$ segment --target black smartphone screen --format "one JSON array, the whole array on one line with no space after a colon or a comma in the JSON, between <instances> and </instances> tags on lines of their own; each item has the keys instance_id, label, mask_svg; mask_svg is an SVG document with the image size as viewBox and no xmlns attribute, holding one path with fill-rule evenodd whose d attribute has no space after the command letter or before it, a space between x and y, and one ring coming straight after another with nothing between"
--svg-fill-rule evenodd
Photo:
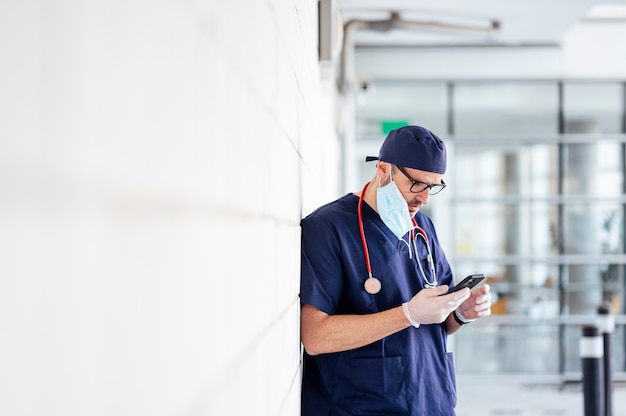
<instances>
[{"instance_id":1,"label":"black smartphone screen","mask_svg":"<svg viewBox=\"0 0 626 416\"><path fill-rule=\"evenodd\" d=\"M462 289L466 287L472 288L482 281L486 277L482 274L472 274L474 275L469 275L447 292L447 293L451 293Z\"/></svg>"}]
</instances>

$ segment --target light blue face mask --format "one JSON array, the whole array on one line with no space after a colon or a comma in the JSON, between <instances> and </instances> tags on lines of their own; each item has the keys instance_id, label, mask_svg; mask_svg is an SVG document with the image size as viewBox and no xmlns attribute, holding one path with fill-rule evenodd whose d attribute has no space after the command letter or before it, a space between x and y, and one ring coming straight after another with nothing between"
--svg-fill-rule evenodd
<instances>
[{"instance_id":1,"label":"light blue face mask","mask_svg":"<svg viewBox=\"0 0 626 416\"><path fill-rule=\"evenodd\" d=\"M414 227L407 203L393 180L388 184L377 189L377 209L380 216L385 225L400 239Z\"/></svg>"}]
</instances>

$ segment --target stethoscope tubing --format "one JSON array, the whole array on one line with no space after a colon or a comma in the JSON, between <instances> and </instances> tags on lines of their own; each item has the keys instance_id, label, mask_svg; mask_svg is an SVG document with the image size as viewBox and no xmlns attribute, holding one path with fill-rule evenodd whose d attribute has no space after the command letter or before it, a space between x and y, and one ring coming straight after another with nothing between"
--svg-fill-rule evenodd
<instances>
[{"instance_id":1,"label":"stethoscope tubing","mask_svg":"<svg viewBox=\"0 0 626 416\"><path fill-rule=\"evenodd\" d=\"M428 238L424 230L418 226L414 218L412 218L414 228L410 232L410 237L415 253L417 263L421 274L424 281L425 287L434 287L438 284L431 250ZM375 294L379 292L381 287L381 283L379 279L373 277L372 272L370 257L364 230L362 210L363 197L370 183L369 181L364 186L359 197L359 201L357 210L360 236L363 248L368 277L365 284L365 290L371 294ZM427 260L430 266L430 270L433 277L433 281L429 282L419 260L417 252L417 247L415 242L416 238L416 234L423 238L426 246L427 254ZM373 284L375 289L369 289Z\"/></svg>"}]
</instances>

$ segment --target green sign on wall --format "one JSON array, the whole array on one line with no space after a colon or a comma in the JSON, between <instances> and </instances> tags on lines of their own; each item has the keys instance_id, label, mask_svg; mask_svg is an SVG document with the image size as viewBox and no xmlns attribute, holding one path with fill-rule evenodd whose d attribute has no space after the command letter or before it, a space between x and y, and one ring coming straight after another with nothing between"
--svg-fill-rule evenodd
<instances>
[{"instance_id":1,"label":"green sign on wall","mask_svg":"<svg viewBox=\"0 0 626 416\"><path fill-rule=\"evenodd\" d=\"M405 120L386 120L381 122L381 130L384 135L386 135L391 131L398 128L409 125L409 121Z\"/></svg>"}]
</instances>

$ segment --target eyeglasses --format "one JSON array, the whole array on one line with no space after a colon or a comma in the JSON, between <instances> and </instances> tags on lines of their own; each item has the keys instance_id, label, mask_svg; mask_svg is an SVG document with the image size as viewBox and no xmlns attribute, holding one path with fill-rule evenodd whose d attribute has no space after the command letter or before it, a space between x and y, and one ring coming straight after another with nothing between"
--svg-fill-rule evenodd
<instances>
[{"instance_id":1,"label":"eyeglasses","mask_svg":"<svg viewBox=\"0 0 626 416\"><path fill-rule=\"evenodd\" d=\"M429 194L433 195L437 194L443 190L446 186L445 182L442 179L440 184L429 184L421 181L415 180L400 166L396 166L412 183L410 190L413 193L419 193L429 189Z\"/></svg>"}]
</instances>

